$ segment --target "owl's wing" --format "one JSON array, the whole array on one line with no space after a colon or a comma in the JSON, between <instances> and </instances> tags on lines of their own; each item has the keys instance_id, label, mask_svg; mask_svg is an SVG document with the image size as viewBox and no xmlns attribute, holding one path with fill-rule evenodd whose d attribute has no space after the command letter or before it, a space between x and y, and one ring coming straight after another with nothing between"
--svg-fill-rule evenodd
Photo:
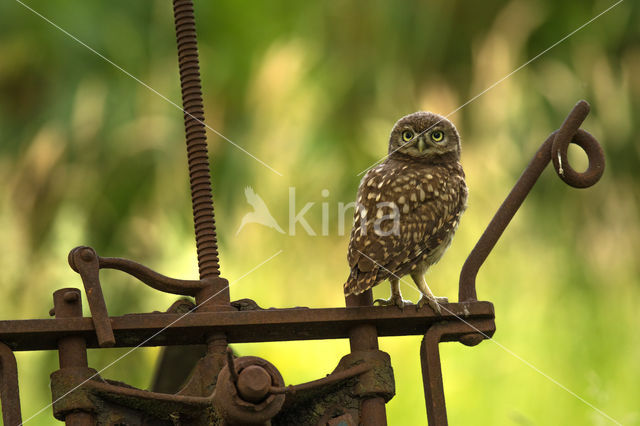
<instances>
[{"instance_id":1,"label":"owl's wing","mask_svg":"<svg viewBox=\"0 0 640 426\"><path fill-rule=\"evenodd\" d=\"M466 189L463 178L452 178L446 169L435 170L431 173L420 173L405 169L387 171L376 168L370 171L363 180L359 190L348 256L351 274L345 285L345 294L358 294L374 286L381 281L391 276L401 277L413 271L419 262L434 263L438 257L437 249L442 246L455 228L466 203ZM399 214L398 220L392 220L395 214ZM389 220L380 219L388 216ZM385 203L392 207L384 207Z\"/></svg>"},{"instance_id":2,"label":"owl's wing","mask_svg":"<svg viewBox=\"0 0 640 426\"><path fill-rule=\"evenodd\" d=\"M354 223L351 234L348 253L348 260L351 271L350 277L345 284L345 294L360 294L389 276L388 266L389 262L401 241L401 237L393 226L400 221L396 217L398 210L393 203L393 185L389 185L397 174L397 170L389 170L384 163L366 173L359 187L354 214Z\"/></svg>"}]
</instances>

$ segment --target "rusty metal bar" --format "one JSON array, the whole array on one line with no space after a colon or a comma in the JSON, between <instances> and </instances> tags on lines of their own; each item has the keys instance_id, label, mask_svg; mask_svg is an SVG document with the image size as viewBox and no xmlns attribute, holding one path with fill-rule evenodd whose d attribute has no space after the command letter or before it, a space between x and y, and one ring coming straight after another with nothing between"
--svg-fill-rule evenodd
<instances>
[{"instance_id":1,"label":"rusty metal bar","mask_svg":"<svg viewBox=\"0 0 640 426\"><path fill-rule=\"evenodd\" d=\"M441 364L439 350L439 344L442 334L443 325L434 324L427 332L424 336L420 346L420 356L426 407L429 426L442 426L447 424L447 418Z\"/></svg>"},{"instance_id":2,"label":"rusty metal bar","mask_svg":"<svg viewBox=\"0 0 640 426\"><path fill-rule=\"evenodd\" d=\"M360 364L346 370L331 374L323 378L308 382L296 385L291 385L284 387L271 386L269 389L269 393L275 394L290 393L294 393L324 385L337 383L346 379L357 376L372 369L373 365L364 364Z\"/></svg>"},{"instance_id":3,"label":"rusty metal bar","mask_svg":"<svg viewBox=\"0 0 640 426\"><path fill-rule=\"evenodd\" d=\"M86 343L82 337L70 336L65 336L58 340L59 363L61 368L88 367L86 348ZM82 318L81 294L79 290L74 288L64 288L54 292L54 311L56 318Z\"/></svg>"},{"instance_id":4,"label":"rusty metal bar","mask_svg":"<svg viewBox=\"0 0 640 426\"><path fill-rule=\"evenodd\" d=\"M119 270L135 277L150 287L162 292L181 295L196 296L198 292L208 285L209 281L203 280L186 280L171 278L154 271L147 267L139 263L127 259L102 257L98 257L100 269L112 269Z\"/></svg>"},{"instance_id":5,"label":"rusty metal bar","mask_svg":"<svg viewBox=\"0 0 640 426\"><path fill-rule=\"evenodd\" d=\"M470 303L448 303L440 316L428 309L417 310L414 306L407 306L403 312L395 307L361 307L346 308L266 310L223 312L194 312L185 316L175 313L152 313L110 317L116 340L116 347L137 346L167 326L165 331L145 342L144 346L199 344L205 344L203 335L207 332L223 331L231 343L348 338L351 334L350 330L359 325L370 324L376 327L378 336L423 335L430 324L440 321L457 320L456 316L466 319L494 319L494 308L490 302L482 301ZM64 336L78 336L85 339L88 348L97 348L97 343L92 318L43 319L0 321L0 340L14 350L57 350L57 341Z\"/></svg>"},{"instance_id":6,"label":"rusty metal bar","mask_svg":"<svg viewBox=\"0 0 640 426\"><path fill-rule=\"evenodd\" d=\"M495 324L493 320L472 320L464 322L445 322L432 325L425 334L420 347L420 355L426 406L429 426L447 426L447 417L439 349L439 343L443 341L456 340L462 337L481 332L484 338L491 337L495 331Z\"/></svg>"},{"instance_id":7,"label":"rusty metal bar","mask_svg":"<svg viewBox=\"0 0 640 426\"><path fill-rule=\"evenodd\" d=\"M351 352L374 350L378 350L378 332L375 323L362 323L348 330ZM367 398L361 402L360 411L360 417L363 425L380 426L387 426L386 411L384 398L379 397ZM371 307L373 303L372 291L368 290L360 295L351 295L346 297L346 307Z\"/></svg>"},{"instance_id":8,"label":"rusty metal bar","mask_svg":"<svg viewBox=\"0 0 640 426\"><path fill-rule=\"evenodd\" d=\"M14 426L22 424L18 379L17 365L15 357L10 347L0 342L0 399L2 406L2 417L4 426Z\"/></svg>"},{"instance_id":9,"label":"rusty metal bar","mask_svg":"<svg viewBox=\"0 0 640 426\"><path fill-rule=\"evenodd\" d=\"M69 335L59 339L58 344L59 364L61 370L68 369L87 368L88 364L86 348L86 343L82 337ZM74 288L64 288L54 292L54 311L56 318L82 318L82 312L81 295L79 290ZM95 419L91 413L82 411L76 411L66 414L64 420L66 425L71 426L89 426L95 424Z\"/></svg>"},{"instance_id":10,"label":"rusty metal bar","mask_svg":"<svg viewBox=\"0 0 640 426\"><path fill-rule=\"evenodd\" d=\"M173 0L173 6L178 52L179 68L181 85L189 171L191 187L192 202L200 279L220 276L216 230L213 206L209 163L200 75L197 42L193 4L191 0Z\"/></svg>"},{"instance_id":11,"label":"rusty metal bar","mask_svg":"<svg viewBox=\"0 0 640 426\"><path fill-rule=\"evenodd\" d=\"M562 180L572 186L579 188L586 188L596 183L602 175L605 163L603 151L595 138L587 132L579 128L589 112L589 104L585 101L579 101L565 120L560 129L550 135L537 152L489 224L462 267L459 284L459 302L477 301L476 286L476 277L480 268L543 171L552 159L556 171ZM567 158L567 149L570 142L575 143L583 148L589 159L588 169L582 173L576 172L569 164Z\"/></svg>"}]
</instances>

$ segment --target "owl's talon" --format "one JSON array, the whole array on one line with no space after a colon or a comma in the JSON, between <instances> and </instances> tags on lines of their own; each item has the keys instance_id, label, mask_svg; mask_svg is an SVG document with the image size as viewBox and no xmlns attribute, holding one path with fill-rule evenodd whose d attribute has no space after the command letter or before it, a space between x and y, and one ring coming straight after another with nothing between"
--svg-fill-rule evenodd
<instances>
[{"instance_id":1,"label":"owl's talon","mask_svg":"<svg viewBox=\"0 0 640 426\"><path fill-rule=\"evenodd\" d=\"M410 302L403 300L402 297L398 296L393 296L388 299L377 299L372 303L375 304L379 304L379 306L392 306L394 305L398 307L402 310L404 311L404 308L406 304L410 304Z\"/></svg>"},{"instance_id":2,"label":"owl's talon","mask_svg":"<svg viewBox=\"0 0 640 426\"><path fill-rule=\"evenodd\" d=\"M442 315L441 308L439 303L448 303L448 297L435 297L431 298L427 296L423 295L419 301L417 305L418 309L422 308L426 303L433 309L435 313L441 316Z\"/></svg>"}]
</instances>

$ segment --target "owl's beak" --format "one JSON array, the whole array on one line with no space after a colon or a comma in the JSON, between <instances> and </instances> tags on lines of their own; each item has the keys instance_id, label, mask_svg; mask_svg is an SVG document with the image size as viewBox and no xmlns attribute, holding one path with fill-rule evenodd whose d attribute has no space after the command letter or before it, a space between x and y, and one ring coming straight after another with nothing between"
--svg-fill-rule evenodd
<instances>
[{"instance_id":1,"label":"owl's beak","mask_svg":"<svg viewBox=\"0 0 640 426\"><path fill-rule=\"evenodd\" d=\"M422 153L426 148L426 144L423 138L421 136L418 141L417 147L419 152Z\"/></svg>"}]
</instances>

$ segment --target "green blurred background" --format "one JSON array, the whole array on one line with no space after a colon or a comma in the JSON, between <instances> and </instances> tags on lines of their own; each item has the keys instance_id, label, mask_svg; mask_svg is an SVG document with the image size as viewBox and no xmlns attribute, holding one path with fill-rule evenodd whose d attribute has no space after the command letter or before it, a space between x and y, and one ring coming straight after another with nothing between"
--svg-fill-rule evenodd
<instances>
[{"instance_id":1,"label":"green blurred background","mask_svg":"<svg viewBox=\"0 0 640 426\"><path fill-rule=\"evenodd\" d=\"M402 2L345 0L329 2L198 0L196 10L207 123L282 174L275 173L211 132L209 138L223 277L230 279L232 300L251 297L264 307L338 307L344 304L342 285L348 273L346 254L352 209L346 215L346 236L339 233L338 203L353 201L362 171L385 154L388 134L396 119L421 108L446 115L610 6L614 1L557 2L552 0ZM470 349L459 344L441 344L447 406L451 425L503 425L614 424L552 381L558 382L624 425L640 424L640 336L638 329L640 226L639 156L640 66L640 8L635 1L624 2L450 117L463 137L463 161L470 190L469 206L448 254L426 277L435 293L457 299L457 279L463 261L538 146L559 125L578 99L588 99L593 109L583 126L599 139L607 155L607 168L600 184L586 190L570 189L548 168L477 277L479 298L496 304L496 340ZM0 3L0 192L0 319L46 318L53 290L82 285L65 260L69 249L90 244L102 255L132 258L172 277L197 278L181 111L13 0ZM180 97L174 33L170 1L27 1L28 5L179 105ZM239 354L264 356L278 367L289 384L324 377L348 350L348 341L305 342L235 345ZM391 425L426 423L418 353L420 337L381 338L381 348L392 355L398 395L386 406ZM176 297L157 293L120 273L105 271L101 279L111 315L166 309ZM28 419L50 402L49 373L57 368L56 352L18 353L23 419ZM251 223L236 234L242 217L251 210L243 193L247 185L263 198L280 225L287 230L290 186L296 189L296 213L313 201L306 218L316 237L298 225L294 236ZM149 385L158 348L135 350L102 374L144 389ZM114 349L88 352L91 366L100 369L126 352ZM50 407L27 423L34 425L54 424ZM587 166L584 154L577 148L569 155L578 170ZM281 249L283 253L236 283L238 278ZM328 235L322 235L323 202L327 204ZM388 284L375 288L375 297L388 297ZM405 285L403 295L416 301L418 292Z\"/></svg>"}]
</instances>

